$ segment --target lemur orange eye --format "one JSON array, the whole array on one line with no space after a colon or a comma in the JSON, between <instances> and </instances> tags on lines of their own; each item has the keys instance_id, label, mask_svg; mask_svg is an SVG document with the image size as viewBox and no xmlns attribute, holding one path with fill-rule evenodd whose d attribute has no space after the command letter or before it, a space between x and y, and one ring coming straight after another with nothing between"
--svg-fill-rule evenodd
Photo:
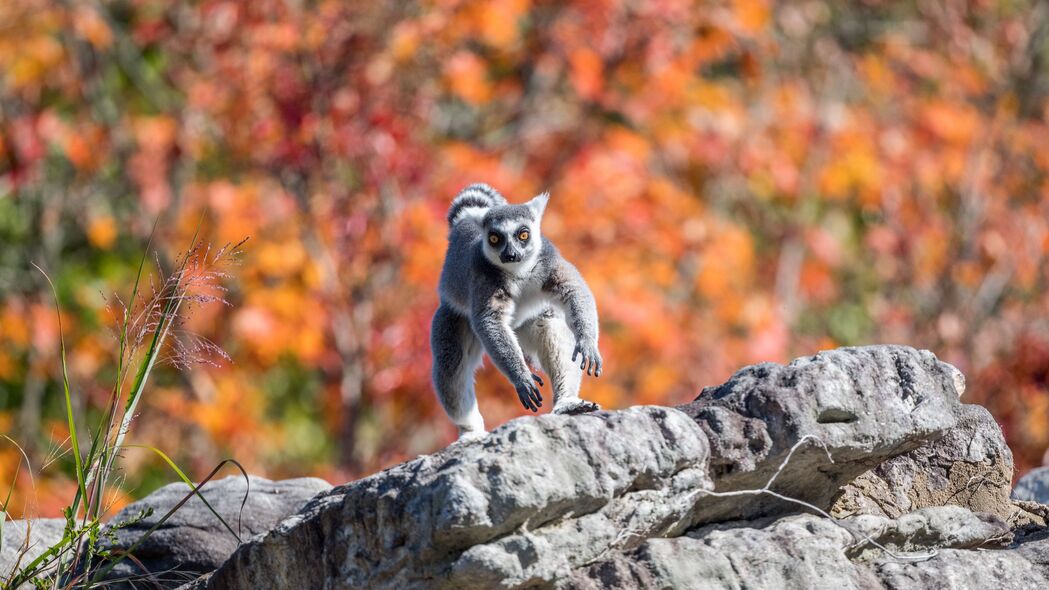
<instances>
[{"instance_id":1,"label":"lemur orange eye","mask_svg":"<svg viewBox=\"0 0 1049 590\"><path fill-rule=\"evenodd\" d=\"M492 245L496 245L499 243L500 239L498 235L498 234L493 233L488 235L488 240Z\"/></svg>"},{"instance_id":2,"label":"lemur orange eye","mask_svg":"<svg viewBox=\"0 0 1049 590\"><path fill-rule=\"evenodd\" d=\"M526 241L529 239L530 235L529 231L525 230L523 230L518 233L518 236L517 236L520 241Z\"/></svg>"}]
</instances>

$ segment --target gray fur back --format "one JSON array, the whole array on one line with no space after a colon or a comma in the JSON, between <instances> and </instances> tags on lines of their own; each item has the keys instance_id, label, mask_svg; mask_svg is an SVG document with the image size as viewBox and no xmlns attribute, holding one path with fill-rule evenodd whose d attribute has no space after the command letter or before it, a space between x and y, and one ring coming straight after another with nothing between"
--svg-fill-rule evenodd
<instances>
[{"instance_id":1,"label":"gray fur back","mask_svg":"<svg viewBox=\"0 0 1049 590\"><path fill-rule=\"evenodd\" d=\"M474 279L473 269L482 262L474 259L481 256L477 246L481 238L482 228L478 223L457 223L451 227L446 256L440 279L439 290L442 300L450 305L460 313L466 314L469 303L469 289Z\"/></svg>"}]
</instances>

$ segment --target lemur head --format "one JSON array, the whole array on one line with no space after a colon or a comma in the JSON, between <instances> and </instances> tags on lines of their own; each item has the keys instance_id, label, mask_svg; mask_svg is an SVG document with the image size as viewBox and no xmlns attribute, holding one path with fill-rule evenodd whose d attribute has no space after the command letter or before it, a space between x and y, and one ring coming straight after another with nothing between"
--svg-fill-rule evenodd
<instances>
[{"instance_id":1,"label":"lemur head","mask_svg":"<svg viewBox=\"0 0 1049 590\"><path fill-rule=\"evenodd\" d=\"M540 231L541 220L548 200L548 193L542 193L526 203L519 205L502 205L489 208L482 221L484 242L483 249L484 254L491 263L512 274L523 274L530 271L541 250L542 242Z\"/></svg>"}]
</instances>

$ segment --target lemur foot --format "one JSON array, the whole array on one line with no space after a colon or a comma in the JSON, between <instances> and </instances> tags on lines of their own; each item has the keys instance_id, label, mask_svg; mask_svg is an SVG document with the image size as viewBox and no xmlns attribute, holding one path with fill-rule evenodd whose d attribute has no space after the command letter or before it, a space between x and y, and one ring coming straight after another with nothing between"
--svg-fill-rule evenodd
<instances>
[{"instance_id":1,"label":"lemur foot","mask_svg":"<svg viewBox=\"0 0 1049 590\"><path fill-rule=\"evenodd\" d=\"M487 432L483 430L472 430L468 431L464 431L460 433L458 438L451 444L464 443L484 438L487 434Z\"/></svg>"},{"instance_id":2,"label":"lemur foot","mask_svg":"<svg viewBox=\"0 0 1049 590\"><path fill-rule=\"evenodd\" d=\"M552 413L563 415L578 415L601 410L599 404L590 401L578 399L565 401L554 408Z\"/></svg>"}]
</instances>

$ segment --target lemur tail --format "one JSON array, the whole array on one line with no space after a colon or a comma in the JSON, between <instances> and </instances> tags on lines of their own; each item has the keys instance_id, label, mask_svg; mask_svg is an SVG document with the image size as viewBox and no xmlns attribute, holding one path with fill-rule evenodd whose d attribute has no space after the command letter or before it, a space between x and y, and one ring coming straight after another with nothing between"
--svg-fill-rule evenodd
<instances>
[{"instance_id":1,"label":"lemur tail","mask_svg":"<svg viewBox=\"0 0 1049 590\"><path fill-rule=\"evenodd\" d=\"M507 200L497 191L489 185L482 183L474 183L462 189L452 202L447 217L451 227L461 220L471 218L479 222L489 208L494 206L507 204Z\"/></svg>"}]
</instances>

